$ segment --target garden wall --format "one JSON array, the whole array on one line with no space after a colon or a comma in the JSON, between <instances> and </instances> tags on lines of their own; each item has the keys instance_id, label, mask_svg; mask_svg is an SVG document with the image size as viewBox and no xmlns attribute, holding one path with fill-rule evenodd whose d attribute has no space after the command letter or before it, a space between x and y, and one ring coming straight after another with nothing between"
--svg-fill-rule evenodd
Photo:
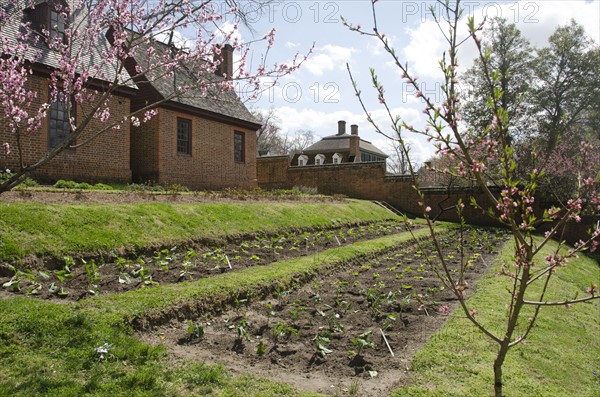
<instances>
[{"instance_id":1,"label":"garden wall","mask_svg":"<svg viewBox=\"0 0 600 397\"><path fill-rule=\"evenodd\" d=\"M328 164L320 166L311 165L301 167L295 166L289 167L289 156L274 156L272 157L258 157L257 162L257 177L259 186L266 189L289 188L296 186L316 187L319 193L328 194L341 194L354 198L387 202L403 213L413 216L418 216L423 213L418 203L422 199L416 194L409 177L386 175L385 162L362 163ZM426 204L432 208L431 217L441 220L457 222L458 218L454 207L460 198L465 203L464 216L468 223L482 225L499 225L480 210L469 205L472 196L483 209L492 206L490 199L477 188L422 188ZM589 238L588 229L594 228L599 220L599 216L584 216L581 223L570 222L565 225L564 239L571 243ZM547 230L551 225L547 224L540 226L541 231ZM499 189L492 192L499 196ZM541 203L543 208L548 207Z\"/></svg>"},{"instance_id":2,"label":"garden wall","mask_svg":"<svg viewBox=\"0 0 600 397\"><path fill-rule=\"evenodd\" d=\"M385 201L404 213L415 216L423 212L417 203L421 201L413 188L409 177L386 175L386 166L384 162L331 164L317 166L313 165L305 166L289 166L289 156L270 156L257 158L257 177L259 186L266 189L285 188L291 188L295 186L303 186L317 188L319 193L328 194L342 194L350 197L369 200ZM470 202L470 197L475 197L478 203L486 208L490 206L490 200L478 189L461 189L427 188L423 190L425 197L425 201L432 209L431 215L441 220L458 221L456 211L451 209L461 198L466 205ZM471 224L492 225L493 221L479 210L465 205L465 216Z\"/></svg>"}]
</instances>

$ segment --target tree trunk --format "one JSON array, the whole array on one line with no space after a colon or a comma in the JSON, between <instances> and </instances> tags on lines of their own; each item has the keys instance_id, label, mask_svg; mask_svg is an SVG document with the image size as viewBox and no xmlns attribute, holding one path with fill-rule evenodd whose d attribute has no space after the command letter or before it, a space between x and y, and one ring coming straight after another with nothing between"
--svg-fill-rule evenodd
<instances>
[{"instance_id":1,"label":"tree trunk","mask_svg":"<svg viewBox=\"0 0 600 397\"><path fill-rule=\"evenodd\" d=\"M504 347L504 342L501 346L493 366L494 370L494 397L503 397L503 393L502 391L503 387L502 376L502 366L505 359L508 348L508 346Z\"/></svg>"}]
</instances>

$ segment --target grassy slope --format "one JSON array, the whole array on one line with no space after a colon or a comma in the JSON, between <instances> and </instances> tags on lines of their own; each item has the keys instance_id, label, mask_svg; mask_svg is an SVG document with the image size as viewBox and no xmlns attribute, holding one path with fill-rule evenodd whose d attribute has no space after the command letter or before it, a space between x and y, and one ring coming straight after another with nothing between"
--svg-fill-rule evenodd
<instances>
[{"instance_id":1,"label":"grassy slope","mask_svg":"<svg viewBox=\"0 0 600 397\"><path fill-rule=\"evenodd\" d=\"M532 332L524 345L519 345L511 350L504 365L504 391L506 396L575 396L582 397L600 396L600 302L596 301L592 304L574 305L570 310L562 307L544 307ZM461 316L459 307L443 329L431 339L428 345L417 353L413 362L414 384L394 391L392 397L418 396L423 397L472 397L493 395L493 362L496 352L496 345L476 330L473 325ZM495 330L501 330L505 300L508 295L505 288L506 278L496 276L497 266L477 283L477 290L469 299L469 304L479 312L480 320ZM591 282L598 283L600 276L600 268L597 262L587 257L581 257L559 271L552 281L552 292L547 299L560 300L577 295L582 296ZM502 259L510 264L510 245L504 248ZM549 247L542 254L541 258L550 252ZM527 322L527 313L523 318Z\"/></svg>"},{"instance_id":2,"label":"grassy slope","mask_svg":"<svg viewBox=\"0 0 600 397\"><path fill-rule=\"evenodd\" d=\"M89 203L81 204L0 203L0 260L8 260L34 254L49 255L61 258L65 254L103 252L119 248L135 249L160 245L176 245L191 239L216 238L251 232L269 232L296 227L319 227L373 220L389 219L395 217L390 212L370 202L353 200L338 203L259 202L182 204L154 203L110 205Z\"/></svg>"},{"instance_id":3,"label":"grassy slope","mask_svg":"<svg viewBox=\"0 0 600 397\"><path fill-rule=\"evenodd\" d=\"M244 270L237 273L228 273L196 282L132 291L125 294L88 299L76 304L59 304L23 298L0 299L0 395L23 396L41 395L56 396L156 396L169 395L186 396L190 395L243 397L250 393L254 397L287 396L309 397L319 395L295 390L286 385L246 376L234 377L219 366L206 366L201 363L171 363L166 360L162 347L150 347L135 339L124 319L159 311L179 303L192 303L198 300L218 302L253 289L255 285L278 284L285 288L293 283L296 275L310 273L357 256L373 253L409 239L409 234L384 237L376 240L333 249L307 257ZM94 349L106 343L113 345L109 359L100 360Z\"/></svg>"}]
</instances>

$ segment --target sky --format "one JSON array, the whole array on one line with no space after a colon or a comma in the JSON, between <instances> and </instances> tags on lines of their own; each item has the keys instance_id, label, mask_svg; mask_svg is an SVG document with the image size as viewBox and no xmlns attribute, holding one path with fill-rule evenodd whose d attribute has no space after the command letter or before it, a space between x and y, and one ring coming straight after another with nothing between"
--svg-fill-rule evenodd
<instances>
[{"instance_id":1,"label":"sky","mask_svg":"<svg viewBox=\"0 0 600 397\"><path fill-rule=\"evenodd\" d=\"M267 63L287 62L297 53L304 54L314 45L313 52L299 70L279 80L276 86L269 88L265 82L265 91L256 99L245 102L250 109L274 110L283 134L291 134L298 129L311 130L319 137L336 134L338 120L359 126L359 135L389 153L390 141L374 132L374 128L369 124L352 87L346 66L348 64L365 98L367 109L384 129L390 124L370 84L370 68L374 68L385 88L388 102L394 112L414 126L424 125L423 104L402 81L399 72L381 46L374 38L352 32L340 22L342 17L353 24L360 24L364 29L371 30L373 26L373 15L370 0L319 1L315 0L273 0L259 14L251 3L244 3L254 32L244 29L240 31L241 40L248 41L260 37L272 28L276 28L276 41L267 58ZM432 1L379 0L375 5L379 31L386 34L401 59L421 81L421 90L437 100L440 75L438 62L445 48L443 37L429 10ZM557 26L568 24L571 18L584 26L587 36L600 43L600 1L554 0L532 1L503 1L463 0L464 13L475 18L476 23L487 17L501 16L517 26L534 47L541 48L547 45L547 40ZM413 160L418 166L433 155L435 150L423 137L408 136ZM476 54L475 43L467 42L459 50L459 64L462 72L467 70ZM251 52L251 62L257 63L263 55L261 48ZM466 18L461 24L462 35L466 35Z\"/></svg>"}]
</instances>

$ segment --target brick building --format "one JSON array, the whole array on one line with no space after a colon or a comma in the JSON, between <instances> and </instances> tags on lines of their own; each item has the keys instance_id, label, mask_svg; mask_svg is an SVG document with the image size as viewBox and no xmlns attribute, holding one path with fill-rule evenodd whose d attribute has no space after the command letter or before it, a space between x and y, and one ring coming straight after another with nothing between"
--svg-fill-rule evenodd
<instances>
[{"instance_id":1,"label":"brick building","mask_svg":"<svg viewBox=\"0 0 600 397\"><path fill-rule=\"evenodd\" d=\"M40 181L51 182L61 179L94 182L154 182L164 184L180 184L197 189L215 189L227 187L256 187L256 131L260 126L234 92L221 89L224 74L231 77L233 50L230 46L225 46L217 74L204 75L202 81L198 80L191 65L181 64L174 75L162 76L159 69L135 79L135 83L126 84L112 95L108 105L112 117L105 123L94 117L72 146L33 172L31 176ZM49 49L44 39L32 44L32 51L40 51L41 57L31 55L33 75L28 78L27 88L36 92L37 96L28 110L32 114L44 104L49 102L50 108L40 130L33 134L22 134L20 146L13 133L7 132L5 118L0 118L0 143L10 143L12 153L0 165L16 170L21 153L26 165L33 165L64 142L71 132L70 117L74 118L76 126L89 115L85 103L79 106L68 98L50 103L50 73L60 67L60 61L56 53ZM54 8L54 1L35 0L33 9L9 9L11 16L0 28L0 35L16 42L23 20L42 33L50 26L50 35L63 35L65 27ZM158 114L147 123L137 127L124 122L117 131L110 130L93 137L94 133L101 130L109 123L119 122L131 112L156 104ZM122 76L117 74L114 65L103 65L104 80L91 79L85 84L100 93L107 83L116 79L122 81L131 80L125 71ZM97 65L102 62L101 53L110 46L110 36L98 35L96 44L88 50L83 60ZM184 94L174 95L174 87L185 85L196 88L201 81L208 87L208 92L193 89ZM130 59L125 63L130 76L137 75L134 65L150 62L150 59ZM175 49L154 41L156 52L164 54ZM73 18L85 18L85 11L74 11Z\"/></svg>"},{"instance_id":2,"label":"brick building","mask_svg":"<svg viewBox=\"0 0 600 397\"><path fill-rule=\"evenodd\" d=\"M338 122L338 130L337 134L324 137L319 141L300 152L293 155L291 162L291 166L300 166L350 163L367 162L384 162L388 156L370 142L358 137L358 125L351 125L351 133L347 135L346 128L346 122L342 120Z\"/></svg>"},{"instance_id":3,"label":"brick building","mask_svg":"<svg viewBox=\"0 0 600 397\"><path fill-rule=\"evenodd\" d=\"M150 103L157 103L158 114L148 123L132 128L131 143L131 168L134 182L156 182L162 184L181 184L196 189L218 189L226 187L236 187L247 188L256 186L256 131L261 126L235 94L223 88L223 75L232 76L233 47L226 45L222 50L223 58L216 75L204 75L203 80L208 83L208 94L201 94L197 88L183 94L174 95L173 87L177 85L197 86L194 70L188 65L181 65L172 76L153 76L151 72L136 79L139 93L132 101L132 110L138 110ZM126 66L134 73L136 64L149 62L140 56ZM164 44L154 43L157 52L169 51ZM137 54L146 54L144 50Z\"/></svg>"},{"instance_id":4,"label":"brick building","mask_svg":"<svg viewBox=\"0 0 600 397\"><path fill-rule=\"evenodd\" d=\"M9 169L17 169L21 153L25 165L35 164L61 143L70 132L69 116L74 117L76 123L86 117L87 109L67 100L50 102L49 98L50 92L50 73L59 66L58 56L49 49L43 40L30 43L31 55L35 51L39 51L41 56L28 58L37 60L32 66L33 74L29 76L25 88L36 92L37 96L27 110L31 116L45 103L49 103L48 116L43 120L40 131L32 133L22 133L20 146L15 135L7 131L6 121L5 117L0 117L0 143L9 142L12 152L0 164ZM119 131L108 131L80 147L65 150L30 175L40 181L54 181L58 179L83 180L93 182L127 182L131 180L130 159L130 132L128 124L124 124ZM55 26L51 20L57 17L48 1L35 0L35 7L24 10L8 8L9 16L0 29L0 33L4 39L15 41L21 28L20 21L32 23L32 28L40 32L47 26ZM129 113L130 99L136 91L135 87L125 87L115 93L109 103L111 117L107 122L116 122ZM92 137L92 132L101 129L105 124L96 119L92 119L85 132L76 139L75 145ZM90 49L87 60L94 59L107 44L103 37L98 36L97 47ZM88 88L102 91L103 81L89 81ZM115 74L114 70L106 69L106 80L114 79ZM61 34L60 28L51 30L50 34Z\"/></svg>"}]
</instances>

